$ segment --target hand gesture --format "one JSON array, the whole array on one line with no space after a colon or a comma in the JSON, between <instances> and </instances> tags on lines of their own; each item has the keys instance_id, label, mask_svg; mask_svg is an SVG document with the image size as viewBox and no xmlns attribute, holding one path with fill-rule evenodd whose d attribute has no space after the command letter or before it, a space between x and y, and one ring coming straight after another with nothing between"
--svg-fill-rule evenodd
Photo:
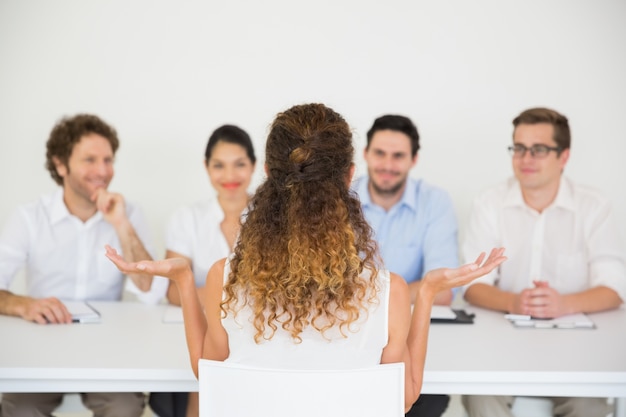
<instances>
[{"instance_id":1,"label":"hand gesture","mask_svg":"<svg viewBox=\"0 0 626 417\"><path fill-rule=\"evenodd\" d=\"M98 188L91 198L96 205L97 210L103 213L104 219L116 228L122 225L127 220L125 202L123 196L117 193L112 193L103 188Z\"/></svg>"},{"instance_id":2,"label":"hand gesture","mask_svg":"<svg viewBox=\"0 0 626 417\"><path fill-rule=\"evenodd\" d=\"M441 268L429 271L422 279L422 285L429 288L435 293L469 284L473 280L490 272L507 259L503 254L505 250L504 248L493 248L485 261L486 254L482 252L475 262L467 264L457 268Z\"/></svg>"},{"instance_id":3,"label":"hand gesture","mask_svg":"<svg viewBox=\"0 0 626 417\"><path fill-rule=\"evenodd\" d=\"M117 267L120 271L126 274L135 274L139 273L163 276L175 282L179 282L193 275L188 261L183 258L170 258L163 260L154 261L150 260L145 260L137 262L128 262L119 255L116 250L106 244L106 255Z\"/></svg>"}]
</instances>

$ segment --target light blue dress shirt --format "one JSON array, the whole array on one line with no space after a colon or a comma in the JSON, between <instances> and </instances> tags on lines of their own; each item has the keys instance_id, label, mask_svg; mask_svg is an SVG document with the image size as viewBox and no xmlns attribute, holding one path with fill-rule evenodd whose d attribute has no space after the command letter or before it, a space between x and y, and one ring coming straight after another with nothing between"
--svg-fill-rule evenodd
<instances>
[{"instance_id":1,"label":"light blue dress shirt","mask_svg":"<svg viewBox=\"0 0 626 417\"><path fill-rule=\"evenodd\" d=\"M365 176L354 181L352 188L359 196L366 219L374 230L374 237L378 244L386 268L400 275L409 283L420 280L426 272L436 268L447 267L453 268L459 265L457 234L458 229L455 211L451 198L445 190L426 183L422 180L408 179L405 191L400 201L387 212L381 207L374 204L371 200L368 188L369 177Z\"/></svg>"}]
</instances>

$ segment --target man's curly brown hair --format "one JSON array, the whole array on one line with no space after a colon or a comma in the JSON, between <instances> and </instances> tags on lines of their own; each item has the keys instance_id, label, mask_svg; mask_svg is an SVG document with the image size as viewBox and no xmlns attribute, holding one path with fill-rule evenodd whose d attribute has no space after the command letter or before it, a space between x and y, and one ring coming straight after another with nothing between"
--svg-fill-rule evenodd
<instances>
[{"instance_id":1,"label":"man's curly brown hair","mask_svg":"<svg viewBox=\"0 0 626 417\"><path fill-rule=\"evenodd\" d=\"M338 326L342 334L362 315L366 305L374 301L377 291L377 267L379 260L371 229L364 218L358 197L348 187L354 152L350 128L341 115L321 104L296 105L277 115L266 142L266 162L267 178L254 195L231 260L231 271L225 286L225 298L221 305L224 316L237 313L238 306L247 305L253 310L256 343L263 339L271 339L279 326L290 333L293 340L301 341L299 334L309 325L323 334L326 330Z\"/></svg>"},{"instance_id":2,"label":"man's curly brown hair","mask_svg":"<svg viewBox=\"0 0 626 417\"><path fill-rule=\"evenodd\" d=\"M56 158L64 165L68 168L68 163L74 147L79 142L83 136L95 133L107 139L111 146L114 155L119 147L119 142L116 130L97 116L89 114L79 114L72 117L66 117L59 120L52 130L46 145L46 167L54 181L59 185L63 185L63 178L59 176L53 159Z\"/></svg>"}]
</instances>

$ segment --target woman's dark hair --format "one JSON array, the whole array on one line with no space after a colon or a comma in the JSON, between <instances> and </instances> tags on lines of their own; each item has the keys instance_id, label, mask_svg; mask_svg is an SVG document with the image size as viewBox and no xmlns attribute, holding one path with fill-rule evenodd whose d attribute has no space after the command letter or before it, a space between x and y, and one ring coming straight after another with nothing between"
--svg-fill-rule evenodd
<instances>
[{"instance_id":1,"label":"woman's dark hair","mask_svg":"<svg viewBox=\"0 0 626 417\"><path fill-rule=\"evenodd\" d=\"M222 125L213 132L209 138L205 152L205 163L209 161L211 157L212 151L216 144L220 142L224 142L236 144L242 146L246 151L247 156L251 160L252 164L256 164L256 158L251 138L243 129L233 125Z\"/></svg>"}]
</instances>

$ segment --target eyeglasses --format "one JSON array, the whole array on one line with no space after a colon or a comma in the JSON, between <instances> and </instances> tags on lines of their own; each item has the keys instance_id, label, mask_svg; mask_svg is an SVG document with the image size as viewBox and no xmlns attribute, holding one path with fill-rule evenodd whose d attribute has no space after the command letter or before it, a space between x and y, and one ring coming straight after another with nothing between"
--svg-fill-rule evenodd
<instances>
[{"instance_id":1,"label":"eyeglasses","mask_svg":"<svg viewBox=\"0 0 626 417\"><path fill-rule=\"evenodd\" d=\"M528 150L530 153L531 157L541 159L547 157L550 151L554 151L557 152L557 156L561 151L561 147L550 147L546 145L538 144L532 145L531 147L527 147L521 144L516 144L507 148L513 158L523 158Z\"/></svg>"}]
</instances>

